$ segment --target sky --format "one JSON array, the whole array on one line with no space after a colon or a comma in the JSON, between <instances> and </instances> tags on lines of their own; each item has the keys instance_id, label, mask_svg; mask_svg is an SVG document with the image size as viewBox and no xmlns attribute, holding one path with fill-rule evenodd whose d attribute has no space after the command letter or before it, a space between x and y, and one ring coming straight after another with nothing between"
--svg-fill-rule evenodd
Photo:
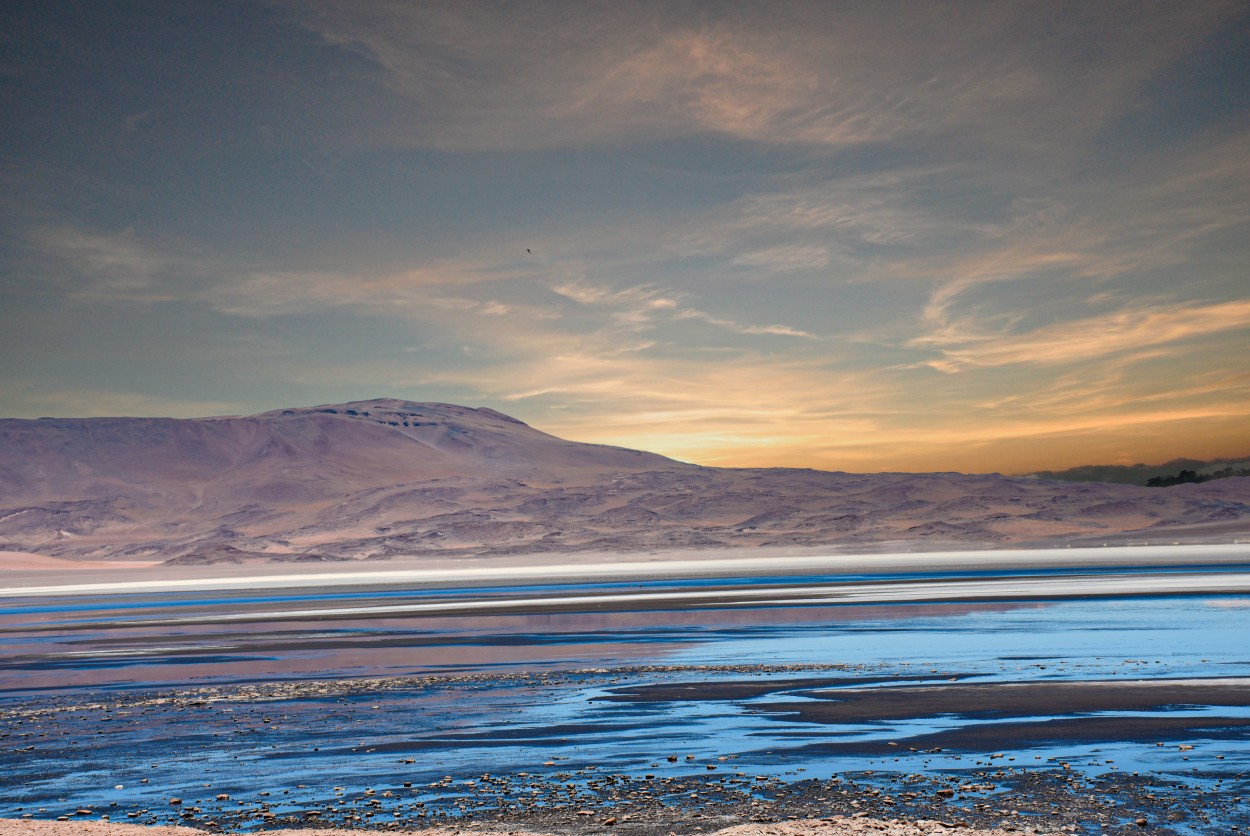
<instances>
[{"instance_id":1,"label":"sky","mask_svg":"<svg viewBox=\"0 0 1250 836\"><path fill-rule=\"evenodd\" d=\"M0 415L8 417L123 415L208 416L383 397L489 406L564 438L645 449L706 465L811 467L831 470L1004 472L1250 455L1250 6L1241 0L1053 2L833 2L400 2L396 0L216 0L212 2L7 0L0 14Z\"/></svg>"}]
</instances>

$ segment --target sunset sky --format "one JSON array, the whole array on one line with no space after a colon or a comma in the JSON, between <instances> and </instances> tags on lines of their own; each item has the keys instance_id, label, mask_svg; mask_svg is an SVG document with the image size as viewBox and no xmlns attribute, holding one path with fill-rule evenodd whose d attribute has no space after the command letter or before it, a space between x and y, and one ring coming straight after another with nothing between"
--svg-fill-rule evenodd
<instances>
[{"instance_id":1,"label":"sunset sky","mask_svg":"<svg viewBox=\"0 0 1250 836\"><path fill-rule=\"evenodd\" d=\"M641 448L708 465L1022 472L1084 464L1250 455L1250 3L1229 2L567 2L7 1L0 12L0 416L229 415L382 396L493 407L561 437Z\"/></svg>"}]
</instances>

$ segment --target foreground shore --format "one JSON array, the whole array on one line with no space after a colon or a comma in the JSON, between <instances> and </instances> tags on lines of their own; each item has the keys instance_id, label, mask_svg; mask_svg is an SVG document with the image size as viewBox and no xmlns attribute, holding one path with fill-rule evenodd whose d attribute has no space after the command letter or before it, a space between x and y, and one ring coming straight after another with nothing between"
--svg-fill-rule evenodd
<instances>
[{"instance_id":1,"label":"foreground shore","mask_svg":"<svg viewBox=\"0 0 1250 836\"><path fill-rule=\"evenodd\" d=\"M981 836L1015 836L1019 831L998 829L984 830L962 829L951 824L935 821L907 821L841 817L822 820L797 820L771 824L754 824L733 826L713 831L708 836L860 836L867 833L882 836L930 836L941 833L959 832ZM0 820L0 836L149 836L201 836L206 831L174 826L145 826L100 822L53 822L22 820ZM383 832L419 834L423 836L515 836L519 833L532 833L504 827L492 830L470 827L416 830L389 828ZM333 829L298 829L279 831L285 836L329 836L362 831Z\"/></svg>"},{"instance_id":2,"label":"foreground shore","mask_svg":"<svg viewBox=\"0 0 1250 836\"><path fill-rule=\"evenodd\" d=\"M1250 627L1250 548L1068 550L860 556L777 555L769 559L708 559L646 567L631 561L367 571L346 580L341 570L262 578L167 578L156 586L100 585L77 574L63 575L53 591L15 583L0 622L0 766L1 836L124 835L125 830L99 830L103 819L140 827L130 834L403 832L661 836L839 836L873 832L906 836L937 833L1199 834L1250 830L1250 671L1241 638Z\"/></svg>"},{"instance_id":3,"label":"foreground shore","mask_svg":"<svg viewBox=\"0 0 1250 836\"><path fill-rule=\"evenodd\" d=\"M12 779L6 834L124 834L91 828L104 819L140 825L145 836L160 836L176 824L202 832L365 832L520 831L533 834L699 836L743 824L762 836L789 822L830 822L829 836L874 832L908 836L957 830L972 833L1137 833L1143 820L1154 834L1250 831L1250 782L1244 767L1248 678L983 682L950 669L912 674L839 664L820 666L670 666L263 683L80 695L49 693L0 705L0 772ZM722 722L710 748L657 722L655 712L693 717L691 707L722 715L746 704L779 729L753 724L747 751L738 752L732 723ZM543 704L580 693L590 701L563 721L545 714L542 728L503 719L496 709L526 695ZM896 721L948 717L962 705L973 705L995 720L899 734ZM442 762L451 752L482 745L487 760ZM883 734L856 741L841 732L851 727L883 729ZM1135 771L1143 749L1158 772ZM187 773L191 760L215 766ZM112 764L104 775L93 764Z\"/></svg>"}]
</instances>

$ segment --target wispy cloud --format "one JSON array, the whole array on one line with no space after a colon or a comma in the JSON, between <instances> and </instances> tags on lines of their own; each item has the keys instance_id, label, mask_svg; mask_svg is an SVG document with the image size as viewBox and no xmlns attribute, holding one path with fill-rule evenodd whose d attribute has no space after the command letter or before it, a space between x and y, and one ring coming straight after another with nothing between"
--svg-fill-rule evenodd
<instances>
[{"instance_id":1,"label":"wispy cloud","mask_svg":"<svg viewBox=\"0 0 1250 836\"><path fill-rule=\"evenodd\" d=\"M677 321L690 320L702 322L737 333L747 335L769 335L795 337L810 339L816 339L814 335L804 331L784 325L745 325L734 320L714 316L706 312L695 309L686 309L676 312L672 318Z\"/></svg>"},{"instance_id":2,"label":"wispy cloud","mask_svg":"<svg viewBox=\"0 0 1250 836\"><path fill-rule=\"evenodd\" d=\"M682 322L699 322L739 334L783 336L813 339L814 335L796 328L779 324L745 324L733 319L717 316L690 306L688 295L648 285L634 286L616 290L583 282L558 284L551 289L583 305L607 307L612 310L611 319L617 326L636 331L651 330L659 321Z\"/></svg>"},{"instance_id":3,"label":"wispy cloud","mask_svg":"<svg viewBox=\"0 0 1250 836\"><path fill-rule=\"evenodd\" d=\"M940 5L909 7L906 14L885 15L867 6L796 1L771 7L734 6L700 13L681 4L649 3L616 6L534 2L503 7L477 2L411 4L384 0L367 4L328 0L317 4L277 3L330 44L359 52L376 64L386 86L437 118L412 123L408 141L455 148L524 148L711 132L757 141L839 147L898 137L978 130L982 141L1036 146L1036 136L1061 124L1070 137L1090 134L1128 106L1134 89L1172 59L1176 51L1233 12L1227 3L1143 7L1133 3L1104 3L1094 7L1041 10L1002 5L993 8ZM1016 33L1038 25L1081 32L1080 41L1098 41L1098 51L1054 40L1022 44Z\"/></svg>"},{"instance_id":4,"label":"wispy cloud","mask_svg":"<svg viewBox=\"0 0 1250 836\"><path fill-rule=\"evenodd\" d=\"M524 362L491 370L474 370L468 377L482 391L498 391L508 382L516 388L509 399L523 415L540 406L534 402L553 399L563 406L547 414L545 429L570 438L648 449L703 463L800 463L790 455L799 448L812 449L834 437L860 437L882 429L876 409L886 409L892 384L857 372L832 372L818 361L781 361L763 354L736 352L730 355L673 357L639 353L604 354L592 346L548 356L541 366ZM756 454L741 456L748 446Z\"/></svg>"},{"instance_id":5,"label":"wispy cloud","mask_svg":"<svg viewBox=\"0 0 1250 836\"><path fill-rule=\"evenodd\" d=\"M175 242L144 240L131 229L116 233L89 232L71 226L33 229L30 236L38 255L65 267L67 279L49 279L47 291L82 300L143 303L177 300L198 302L224 314L259 320L335 310L350 311L372 316L426 318L453 312L494 317L516 315L540 318L559 318L559 310L526 302L506 302L489 296L490 289L514 280L533 278L535 270L488 262L437 263L396 272L375 271L355 273L267 268L222 252L192 248ZM476 299L463 295L463 291L486 287L485 296Z\"/></svg>"},{"instance_id":6,"label":"wispy cloud","mask_svg":"<svg viewBox=\"0 0 1250 836\"><path fill-rule=\"evenodd\" d=\"M817 270L828 266L830 258L828 249L822 246L804 245L784 245L743 253L734 257L731 263L735 265L763 268L767 272L773 273L800 270Z\"/></svg>"},{"instance_id":7,"label":"wispy cloud","mask_svg":"<svg viewBox=\"0 0 1250 836\"><path fill-rule=\"evenodd\" d=\"M90 232L68 225L51 227L41 225L29 230L30 241L35 250L59 269L44 272L38 286L43 291L101 298L123 298L135 301L154 301L170 297L168 282L171 271L176 270L183 258L146 244L131 229L110 235Z\"/></svg>"},{"instance_id":8,"label":"wispy cloud","mask_svg":"<svg viewBox=\"0 0 1250 836\"><path fill-rule=\"evenodd\" d=\"M974 337L962 345L953 345L954 337L943 336L942 359L930 361L932 367L945 372L958 372L976 368L1024 364L1054 365L1065 364L1127 352L1138 352L1153 347L1250 327L1250 299L1204 305L1176 305L1118 311L1105 315L1068 321L1018 334L995 337Z\"/></svg>"},{"instance_id":9,"label":"wispy cloud","mask_svg":"<svg viewBox=\"0 0 1250 836\"><path fill-rule=\"evenodd\" d=\"M228 276L215 287L204 291L202 298L221 312L237 316L263 318L337 309L354 311L374 316L423 318L433 311L456 311L495 315L517 312L530 306L510 306L493 299L471 299L455 295L458 290L501 280L499 275L466 265L437 265L393 273L357 274L293 271L243 270L232 276ZM543 311L542 316L556 316L554 311Z\"/></svg>"},{"instance_id":10,"label":"wispy cloud","mask_svg":"<svg viewBox=\"0 0 1250 836\"><path fill-rule=\"evenodd\" d=\"M377 63L389 88L441 116L435 123L421 127L412 139L443 147L537 147L645 136L672 136L708 131L775 141L845 144L885 136L895 128L897 100L878 101L877 92L823 70L810 54L820 41L800 30L787 39L758 32L754 14L701 15L662 5L619 7L537 3L505 8L477 3L429 4L374 3L365 11L357 4L326 2L313 7L284 3L290 12L330 43L358 51Z\"/></svg>"}]
</instances>

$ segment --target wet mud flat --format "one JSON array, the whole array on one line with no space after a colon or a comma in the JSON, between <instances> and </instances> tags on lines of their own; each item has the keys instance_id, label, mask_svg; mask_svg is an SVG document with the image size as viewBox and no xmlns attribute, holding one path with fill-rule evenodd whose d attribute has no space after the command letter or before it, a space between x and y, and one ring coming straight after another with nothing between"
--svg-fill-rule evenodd
<instances>
[{"instance_id":1,"label":"wet mud flat","mask_svg":"<svg viewBox=\"0 0 1250 836\"><path fill-rule=\"evenodd\" d=\"M943 822L951 829L997 827L1011 832L1154 833L1197 834L1250 831L1250 777L1230 744L1247 741L1247 719L1218 712L1245 706L1245 682L968 683L967 675L948 670L910 676L849 665L759 666L651 666L522 673L265 683L199 688L30 697L0 703L1 814L5 817L184 825L211 831L268 831L315 825L367 830L466 824L557 833L699 834L738 824L843 817ZM677 702L731 703L783 728L757 748L693 746L671 735L651 735L636 712L615 724L573 717L548 725L512 723L484 729L479 717L566 694L572 689L610 710L669 712ZM975 740L966 726L888 741L854 739L836 717L809 714L846 704L858 722L875 722L903 713L915 716L989 712L1006 721L998 734L984 724ZM1124 771L1101 754L1116 740L1166 750L1185 773ZM1102 704L1111 714L1036 718L1072 691L1082 713ZM1036 753L1041 740L1083 746L1089 757L1071 762ZM809 732L787 748L787 705L807 706ZM448 755L464 747L493 751L490 769ZM837 768L876 756L877 769ZM1174 717L1203 699L1212 710ZM1032 724L1036 734L1017 739L1018 726ZM599 746L609 734L624 751Z\"/></svg>"},{"instance_id":2,"label":"wet mud flat","mask_svg":"<svg viewBox=\"0 0 1250 836\"><path fill-rule=\"evenodd\" d=\"M708 834L735 824L769 826L843 816L856 821L937 821L943 830L992 826L1013 832L1155 832L1194 836L1250 830L1250 643L1250 565L1198 566L1181 555L1158 554L1166 566L1024 570L977 566L852 575L803 574L629 578L618 565L606 577L507 581L344 585L331 576L277 589L200 589L35 591L9 599L0 616L0 818L178 824L224 833L326 827L379 831L440 825L554 833Z\"/></svg>"}]
</instances>

